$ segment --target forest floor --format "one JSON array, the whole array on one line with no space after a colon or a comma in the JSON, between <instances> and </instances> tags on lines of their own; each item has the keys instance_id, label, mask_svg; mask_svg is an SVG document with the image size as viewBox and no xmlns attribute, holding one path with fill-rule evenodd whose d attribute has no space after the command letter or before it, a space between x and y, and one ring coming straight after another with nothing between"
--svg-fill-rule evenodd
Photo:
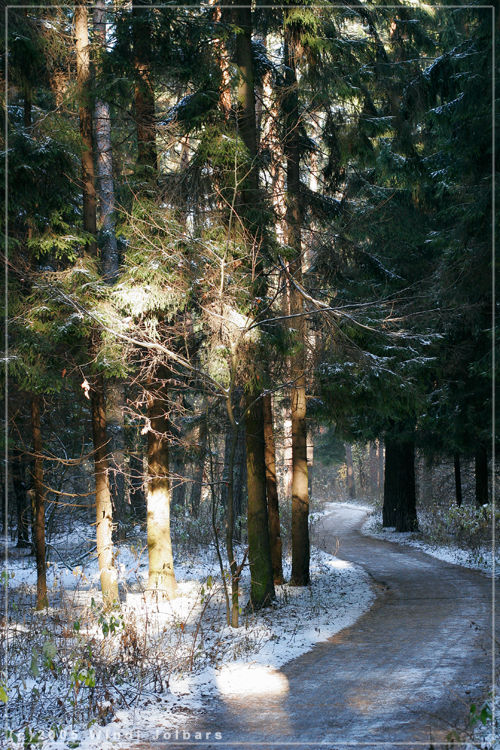
<instances>
[{"instance_id":1,"label":"forest floor","mask_svg":"<svg viewBox=\"0 0 500 750\"><path fill-rule=\"evenodd\" d=\"M117 555L123 598L121 614L108 615L99 605L97 565L91 553L85 555L84 528L54 540L54 563L50 566L51 608L44 614L33 615L34 560L14 549L9 560L8 724L12 729L21 729L11 747L77 748L125 748L139 741L138 747L238 746L241 740L255 748L282 741L282 749L297 741L310 750L369 741L371 747L384 740L386 749L397 740L410 749L416 740L435 743L451 734L476 746L493 747L488 724L475 736L469 721L474 704L478 719L487 692L491 655L489 632L491 582L484 575L429 558L420 551L361 535L360 530L370 509L359 505L331 503L313 517L312 586L304 590L286 586L278 587L276 606L258 613L242 615L240 629L227 628L221 578L213 548L184 551L176 564L180 595L169 604L152 607L143 594L147 571L147 556L141 536L119 545ZM242 582L242 605L247 602L248 570ZM84 554L80 564L69 570L73 561Z\"/></svg>"},{"instance_id":2,"label":"forest floor","mask_svg":"<svg viewBox=\"0 0 500 750\"><path fill-rule=\"evenodd\" d=\"M258 613L242 613L239 629L227 627L222 579L214 546L184 550L175 563L179 594L173 601L154 605L143 595L147 577L147 546L138 529L134 539L117 545L116 559L123 602L121 612L105 613L100 604L98 568L87 526L53 538L48 573L50 608L44 613L33 613L36 579L34 560L27 552L10 547L7 571L3 576L9 602L7 703L8 725L14 733L9 742L10 747L89 748L123 747L124 738L152 739L166 732L179 730L217 696L274 694L283 683L278 668L350 625L370 607L375 597L368 576L360 567L313 547L311 586L305 589L278 585L275 605ZM249 567L245 568L241 583L241 606L248 601ZM289 562L285 561L285 577L290 577Z\"/></svg>"}]
</instances>

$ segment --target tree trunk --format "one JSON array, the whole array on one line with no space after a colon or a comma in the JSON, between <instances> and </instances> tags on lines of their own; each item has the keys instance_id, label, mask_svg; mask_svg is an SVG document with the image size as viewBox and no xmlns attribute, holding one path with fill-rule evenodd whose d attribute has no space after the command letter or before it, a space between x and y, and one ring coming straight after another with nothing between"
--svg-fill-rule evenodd
<instances>
[{"instance_id":1,"label":"tree trunk","mask_svg":"<svg viewBox=\"0 0 500 750\"><path fill-rule=\"evenodd\" d=\"M103 275L106 283L113 284L118 278L119 260L116 236L115 213L115 197L113 171L110 107L108 102L97 98L94 109L95 137L100 222L99 229L99 245ZM107 384L106 395L106 414L109 443L110 487L115 517L118 527L118 537L123 538L125 534L125 524L129 510L125 495L124 463L125 459L124 415L124 393L123 386L119 381L115 380ZM101 59L106 47L106 13L104 0L96 0L93 12L94 33L97 44L97 75L101 68Z\"/></svg>"},{"instance_id":2,"label":"tree trunk","mask_svg":"<svg viewBox=\"0 0 500 750\"><path fill-rule=\"evenodd\" d=\"M126 531L126 526L130 512L130 504L127 498L125 482L125 439L124 406L125 397L123 383L115 379L108 382L106 390L106 411L107 433L109 440L108 447L109 481L115 521L118 527L118 537L124 539Z\"/></svg>"},{"instance_id":3,"label":"tree trunk","mask_svg":"<svg viewBox=\"0 0 500 750\"><path fill-rule=\"evenodd\" d=\"M279 504L276 475L275 443L273 425L272 403L271 394L267 393L263 398L264 437L265 443L266 485L270 544L274 583L283 584L282 555L282 545L280 523Z\"/></svg>"},{"instance_id":4,"label":"tree trunk","mask_svg":"<svg viewBox=\"0 0 500 750\"><path fill-rule=\"evenodd\" d=\"M384 444L380 437L377 441L377 450L378 466L377 477L378 497L381 498L383 497L384 480L384 465L385 461L384 456Z\"/></svg>"},{"instance_id":5,"label":"tree trunk","mask_svg":"<svg viewBox=\"0 0 500 750\"><path fill-rule=\"evenodd\" d=\"M12 451L11 466L11 471L12 483L16 504L17 528L17 547L22 548L28 548L31 546L29 538L30 518L30 505L25 478L25 465L22 451L16 448Z\"/></svg>"},{"instance_id":6,"label":"tree trunk","mask_svg":"<svg viewBox=\"0 0 500 750\"><path fill-rule=\"evenodd\" d=\"M117 576L113 561L112 527L113 527L111 498L109 484L107 451L109 447L106 426L104 383L102 376L96 376L93 380L91 391L91 403L94 455L96 496L96 542L102 592L104 602L108 607L119 602ZM96 214L96 199L92 133L91 86L87 7L84 3L75 6L75 27L77 62L77 89L79 106L80 133L82 141L82 157L83 225L86 232L96 238L97 229ZM90 343L90 349L93 359L98 348L99 332L94 330ZM90 243L89 248L94 256L97 252L96 241Z\"/></svg>"},{"instance_id":7,"label":"tree trunk","mask_svg":"<svg viewBox=\"0 0 500 750\"><path fill-rule=\"evenodd\" d=\"M310 556L308 519L309 513L307 450L305 351L305 321L302 295L293 282L302 283L302 244L301 239L302 209L300 201L300 184L299 111L296 66L298 56L297 45L289 26L285 26L285 81L287 91L283 105L287 135L284 148L286 160L287 194L286 225L286 237L288 246L293 249L294 255L289 264L289 271L291 279L290 296L290 308L293 319L293 325L296 351L290 357L292 387L291 398L292 440L292 570L291 585L306 585L310 582L309 565Z\"/></svg>"},{"instance_id":8,"label":"tree trunk","mask_svg":"<svg viewBox=\"0 0 500 750\"><path fill-rule=\"evenodd\" d=\"M352 455L352 450L351 445L346 443L345 448L347 475L346 481L348 498L353 499L356 497L356 493L354 471L354 467Z\"/></svg>"},{"instance_id":9,"label":"tree trunk","mask_svg":"<svg viewBox=\"0 0 500 750\"><path fill-rule=\"evenodd\" d=\"M91 83L87 8L85 4L76 4L74 14L76 47L77 79L77 91L79 106L79 119L82 144L81 160L82 174L83 210L83 224L85 231L95 239L97 231L96 210L96 197L93 152L91 97L90 93ZM96 240L92 239L88 246L91 253L95 254L97 250Z\"/></svg>"},{"instance_id":10,"label":"tree trunk","mask_svg":"<svg viewBox=\"0 0 500 750\"><path fill-rule=\"evenodd\" d=\"M35 505L34 530L34 539L37 573L37 589L36 610L42 610L48 606L46 575L45 519L45 493L43 469L42 444L40 410L40 396L33 396L31 404L31 415L33 442L34 464L33 478Z\"/></svg>"},{"instance_id":11,"label":"tree trunk","mask_svg":"<svg viewBox=\"0 0 500 750\"><path fill-rule=\"evenodd\" d=\"M475 454L475 497L476 507L479 508L488 503L488 460L486 447L482 444L478 444Z\"/></svg>"},{"instance_id":12,"label":"tree trunk","mask_svg":"<svg viewBox=\"0 0 500 750\"><path fill-rule=\"evenodd\" d=\"M369 465L370 487L370 495L372 499L376 498L378 494L378 487L377 478L378 470L377 451L377 447L375 441L371 441L369 444Z\"/></svg>"},{"instance_id":13,"label":"tree trunk","mask_svg":"<svg viewBox=\"0 0 500 750\"><path fill-rule=\"evenodd\" d=\"M197 451L197 458L193 475L193 479L190 500L191 509L192 513L195 518L199 517L201 502L207 445L207 424L206 419L203 419L198 426Z\"/></svg>"},{"instance_id":14,"label":"tree trunk","mask_svg":"<svg viewBox=\"0 0 500 750\"><path fill-rule=\"evenodd\" d=\"M258 609L268 604L275 597L269 537L269 529L266 496L266 479L265 446L263 430L263 419L262 398L257 398L252 394L248 394L246 398L246 444L247 466L248 504L248 532L249 560L251 575L251 592L250 601L253 608Z\"/></svg>"},{"instance_id":15,"label":"tree trunk","mask_svg":"<svg viewBox=\"0 0 500 750\"><path fill-rule=\"evenodd\" d=\"M385 449L385 472L383 518L383 527L395 527L398 532L414 531L418 529L416 510L415 465L415 455L414 442L409 438L400 439L396 434L386 438Z\"/></svg>"},{"instance_id":16,"label":"tree trunk","mask_svg":"<svg viewBox=\"0 0 500 750\"><path fill-rule=\"evenodd\" d=\"M235 539L241 542L242 536L242 518L246 512L246 487L247 483L246 464L245 436L244 427L238 431L236 451L234 466L234 486L233 490L234 504L234 531ZM244 421L242 417L239 418Z\"/></svg>"},{"instance_id":17,"label":"tree trunk","mask_svg":"<svg viewBox=\"0 0 500 750\"><path fill-rule=\"evenodd\" d=\"M251 590L250 603L256 609L266 605L274 596L273 573L270 552L266 495L266 479L262 401L258 389L250 388L245 397L246 408L245 412L247 467L248 510L247 514L249 558L251 578ZM248 161L246 174L240 188L241 202L237 209L252 243L250 257L254 256L259 243L260 224L254 211L258 205L258 175L256 163L257 143L252 38L252 14L250 6L237 6L234 11L235 21L241 31L236 34L235 44L238 72L237 103L237 122L240 135L246 148Z\"/></svg>"},{"instance_id":18,"label":"tree trunk","mask_svg":"<svg viewBox=\"0 0 500 750\"><path fill-rule=\"evenodd\" d=\"M96 506L96 538L98 562L103 600L106 606L116 605L119 601L117 575L113 560L113 548L112 533L113 527L112 504L109 483L108 471L106 417L104 395L104 389L101 376L96 376L94 386L91 390L91 403L95 474Z\"/></svg>"},{"instance_id":19,"label":"tree trunk","mask_svg":"<svg viewBox=\"0 0 500 750\"><path fill-rule=\"evenodd\" d=\"M455 487L456 503L458 507L461 507L463 498L462 493L461 467L460 462L460 456L458 453L454 453L454 467Z\"/></svg>"},{"instance_id":20,"label":"tree trunk","mask_svg":"<svg viewBox=\"0 0 500 750\"><path fill-rule=\"evenodd\" d=\"M109 283L115 282L118 276L119 264L115 224L115 194L114 189L110 110L109 103L101 99L96 99L94 112L95 120L96 151L100 217L100 246L103 272L105 281ZM101 72L100 58L104 53L106 45L106 19L105 0L95 0L93 13L94 33L98 48L97 52L98 58L97 73Z\"/></svg>"},{"instance_id":21,"label":"tree trunk","mask_svg":"<svg viewBox=\"0 0 500 750\"><path fill-rule=\"evenodd\" d=\"M148 400L148 412L150 424L148 435L148 481L146 494L147 500L147 536L149 556L149 568L148 591L159 599L169 599L175 596L177 591L174 569L170 527L171 486L169 472L169 457L168 434L169 429L168 406L164 383L158 383L155 395L150 394Z\"/></svg>"},{"instance_id":22,"label":"tree trunk","mask_svg":"<svg viewBox=\"0 0 500 750\"><path fill-rule=\"evenodd\" d=\"M133 28L133 46L135 77L134 88L135 117L138 147L138 153L137 164L148 169L154 174L157 168L155 101L154 88L150 69L151 51L150 47L151 31L149 16L151 10L147 7L148 3L141 0L134 0L132 8Z\"/></svg>"}]
</instances>

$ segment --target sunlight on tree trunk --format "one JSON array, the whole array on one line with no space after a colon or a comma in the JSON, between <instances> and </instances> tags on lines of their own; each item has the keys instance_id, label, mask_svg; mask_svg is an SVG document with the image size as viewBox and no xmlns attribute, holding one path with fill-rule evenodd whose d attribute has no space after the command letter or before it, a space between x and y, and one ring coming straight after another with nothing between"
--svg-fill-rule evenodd
<instances>
[{"instance_id":1,"label":"sunlight on tree trunk","mask_svg":"<svg viewBox=\"0 0 500 750\"><path fill-rule=\"evenodd\" d=\"M167 413L168 403L163 393L162 399L156 393L155 396L149 396L148 409L150 424L148 435L148 481L146 493L147 503L147 534L149 557L148 593L159 599L170 599L176 595L177 589L175 577L170 527L171 489L169 472L168 417Z\"/></svg>"}]
</instances>

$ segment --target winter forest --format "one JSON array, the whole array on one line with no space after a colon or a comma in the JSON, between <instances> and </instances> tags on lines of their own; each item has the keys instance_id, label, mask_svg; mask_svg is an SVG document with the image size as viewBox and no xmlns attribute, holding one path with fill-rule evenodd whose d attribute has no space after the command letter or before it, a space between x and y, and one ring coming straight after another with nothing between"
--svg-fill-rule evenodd
<instances>
[{"instance_id":1,"label":"winter forest","mask_svg":"<svg viewBox=\"0 0 500 750\"><path fill-rule=\"evenodd\" d=\"M3 398L0 480L4 494L0 690L4 748L174 748L330 748L495 748L495 533L500 527L495 501L493 302L494 32L500 30L494 6L407 1L338 3L149 3L144 0L97 0L72 4L15 3L5 7L3 40L5 232Z\"/></svg>"}]
</instances>

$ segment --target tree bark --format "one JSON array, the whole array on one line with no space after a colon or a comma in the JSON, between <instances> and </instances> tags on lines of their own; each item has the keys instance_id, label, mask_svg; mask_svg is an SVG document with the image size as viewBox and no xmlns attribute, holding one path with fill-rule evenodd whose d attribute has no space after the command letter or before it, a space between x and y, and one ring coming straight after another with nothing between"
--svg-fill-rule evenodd
<instances>
[{"instance_id":1,"label":"tree bark","mask_svg":"<svg viewBox=\"0 0 500 750\"><path fill-rule=\"evenodd\" d=\"M346 466L347 472L346 482L347 486L347 493L349 498L353 500L356 496L355 482L354 471L354 467L352 455L352 449L350 444L346 443L345 446Z\"/></svg>"},{"instance_id":2,"label":"tree bark","mask_svg":"<svg viewBox=\"0 0 500 750\"><path fill-rule=\"evenodd\" d=\"M198 426L197 451L197 458L193 475L193 480L190 498L190 502L192 513L195 518L199 517L203 484L203 480L205 463L207 446L207 424L206 419L203 419Z\"/></svg>"},{"instance_id":3,"label":"tree bark","mask_svg":"<svg viewBox=\"0 0 500 750\"><path fill-rule=\"evenodd\" d=\"M90 53L88 30L88 16L86 4L76 4L74 13L76 48L77 78L77 93L79 105L79 114L80 132L82 144L81 161L82 175L83 211L83 225L85 230L91 237L88 245L89 251L93 254L97 253L96 235L97 231L96 196L93 154L92 119L91 98L90 94L91 86Z\"/></svg>"},{"instance_id":4,"label":"tree bark","mask_svg":"<svg viewBox=\"0 0 500 750\"><path fill-rule=\"evenodd\" d=\"M109 103L101 98L96 98L94 113L96 144L96 155L99 195L100 225L100 246L104 278L107 283L114 283L118 277L119 261L116 236L115 217L115 193L114 189L110 110ZM97 75L101 68L101 58L105 51L106 45L106 19L105 0L95 0L93 15L94 32L97 45Z\"/></svg>"},{"instance_id":5,"label":"tree bark","mask_svg":"<svg viewBox=\"0 0 500 750\"><path fill-rule=\"evenodd\" d=\"M148 414L150 423L148 435L148 479L146 495L147 501L147 536L149 556L149 567L148 592L160 599L169 599L175 596L177 591L174 569L170 527L171 485L169 470L169 455L168 434L169 430L168 409L169 404L165 391L165 386L162 382L157 384L157 389L154 395L150 392L148 399ZM160 373L163 381L166 373Z\"/></svg>"},{"instance_id":6,"label":"tree bark","mask_svg":"<svg viewBox=\"0 0 500 750\"><path fill-rule=\"evenodd\" d=\"M377 478L378 469L377 454L377 447L375 441L370 441L369 446L369 465L370 487L370 495L372 499L376 498L378 493Z\"/></svg>"},{"instance_id":7,"label":"tree bark","mask_svg":"<svg viewBox=\"0 0 500 750\"><path fill-rule=\"evenodd\" d=\"M151 51L150 47L151 29L149 17L150 9L146 7L149 3L139 0L134 0L132 8L133 49L135 74L134 91L135 115L138 149L137 165L151 170L155 174L157 167L156 134L155 105L154 87L150 69Z\"/></svg>"},{"instance_id":8,"label":"tree bark","mask_svg":"<svg viewBox=\"0 0 500 750\"><path fill-rule=\"evenodd\" d=\"M475 497L476 507L479 508L488 503L488 459L486 447L482 444L479 444L476 449L475 456Z\"/></svg>"},{"instance_id":9,"label":"tree bark","mask_svg":"<svg viewBox=\"0 0 500 750\"><path fill-rule=\"evenodd\" d=\"M283 106L285 117L286 135L284 149L286 161L287 197L286 220L286 237L288 246L293 249L294 255L289 264L289 271L291 279L290 296L290 311L294 318L294 334L296 351L290 357L292 386L291 399L292 441L292 570L291 585L306 585L310 582L309 563L310 551L308 522L309 508L307 449L305 351L305 321L302 295L293 282L302 283L302 244L301 239L302 209L300 199L299 107L296 68L298 57L297 44L290 27L286 25L284 50L286 71L285 75L286 91Z\"/></svg>"},{"instance_id":10,"label":"tree bark","mask_svg":"<svg viewBox=\"0 0 500 750\"><path fill-rule=\"evenodd\" d=\"M386 437L385 448L385 472L383 518L383 527L395 527L397 532L415 531L418 527L416 511L415 464L415 451L413 439L401 438L396 434Z\"/></svg>"},{"instance_id":11,"label":"tree bark","mask_svg":"<svg viewBox=\"0 0 500 750\"><path fill-rule=\"evenodd\" d=\"M37 573L37 587L36 610L42 610L48 606L46 575L45 515L45 492L43 470L42 443L40 409L40 397L36 395L32 397L31 408L31 413L33 444L34 462L33 480L35 504L34 533L34 539Z\"/></svg>"},{"instance_id":12,"label":"tree bark","mask_svg":"<svg viewBox=\"0 0 500 750\"><path fill-rule=\"evenodd\" d=\"M113 548L112 533L113 527L112 504L109 484L107 450L106 414L104 396L104 388L101 376L96 376L94 386L91 390L91 404L95 475L96 505L96 538L98 562L103 600L106 606L112 606L119 603L119 597L117 575L113 560Z\"/></svg>"},{"instance_id":13,"label":"tree bark","mask_svg":"<svg viewBox=\"0 0 500 750\"><path fill-rule=\"evenodd\" d=\"M247 466L248 502L248 532L249 560L251 575L251 592L250 601L253 608L258 609L268 604L275 597L269 538L269 529L266 496L266 481L265 444L263 432L263 417L262 398L257 398L252 394L248 394L246 398L246 444Z\"/></svg>"},{"instance_id":14,"label":"tree bark","mask_svg":"<svg viewBox=\"0 0 500 750\"><path fill-rule=\"evenodd\" d=\"M247 513L249 557L251 577L251 591L250 602L254 609L264 606L274 597L273 573L270 552L266 495L266 476L264 446L264 432L262 402L259 390L249 386L245 395L246 411L245 409L247 468L248 509ZM246 174L241 186L239 211L252 243L252 256L258 244L260 224L256 219L255 209L258 204L257 142L252 42L252 14L250 6L237 6L234 11L235 21L240 30L236 35L235 43L238 72L237 103L237 122L240 135L246 148L248 162Z\"/></svg>"},{"instance_id":15,"label":"tree bark","mask_svg":"<svg viewBox=\"0 0 500 750\"><path fill-rule=\"evenodd\" d=\"M282 547L278 493L276 475L275 442L274 438L272 404L271 394L267 393L263 397L264 438L265 442L266 484L270 544L274 583L283 584L282 553Z\"/></svg>"},{"instance_id":16,"label":"tree bark","mask_svg":"<svg viewBox=\"0 0 500 750\"><path fill-rule=\"evenodd\" d=\"M457 452L454 455L454 467L455 489L456 503L458 507L461 507L463 498L462 493L461 467L460 460L460 456Z\"/></svg>"},{"instance_id":17,"label":"tree bark","mask_svg":"<svg viewBox=\"0 0 500 750\"><path fill-rule=\"evenodd\" d=\"M17 547L22 548L28 548L31 546L29 538L30 518L30 504L25 477L25 465L22 451L16 448L12 451L11 464L11 471L12 483L16 504L17 528Z\"/></svg>"},{"instance_id":18,"label":"tree bark","mask_svg":"<svg viewBox=\"0 0 500 750\"><path fill-rule=\"evenodd\" d=\"M108 445L105 408L104 383L102 376L95 376L93 380L91 391L91 404L94 450L96 497L96 526L97 550L103 599L107 607L119 602L117 576L113 563L112 528L112 508L109 484L107 451ZM76 4L75 9L75 30L77 61L77 88L79 108L80 133L82 141L82 157L83 225L85 231L92 237L96 238L97 226L96 197L92 134L91 81L88 29L88 16L86 4ZM90 350L93 358L98 348L99 332L94 330L90 343ZM92 254L97 255L97 245L94 239L88 246Z\"/></svg>"}]
</instances>

